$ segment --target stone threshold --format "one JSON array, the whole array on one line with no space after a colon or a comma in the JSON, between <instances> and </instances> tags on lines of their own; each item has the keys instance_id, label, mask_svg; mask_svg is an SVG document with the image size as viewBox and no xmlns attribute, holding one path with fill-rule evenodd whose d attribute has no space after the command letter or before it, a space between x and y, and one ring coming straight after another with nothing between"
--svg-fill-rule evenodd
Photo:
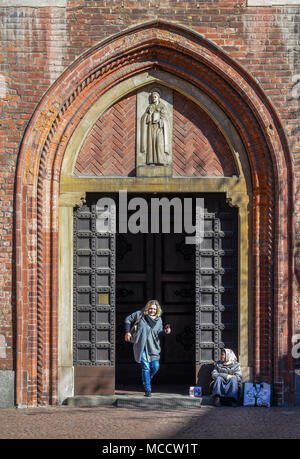
<instances>
[{"instance_id":1,"label":"stone threshold","mask_svg":"<svg viewBox=\"0 0 300 459\"><path fill-rule=\"evenodd\" d=\"M194 408L199 408L203 405L210 405L212 404L210 396L196 397L190 397L189 395L185 395L168 393L153 393L151 398L145 397L143 393L139 394L128 394L120 395L122 394L108 395L77 395L73 397L70 397L65 400L64 405L75 407L91 407L108 406L120 408L155 409L171 409Z\"/></svg>"}]
</instances>

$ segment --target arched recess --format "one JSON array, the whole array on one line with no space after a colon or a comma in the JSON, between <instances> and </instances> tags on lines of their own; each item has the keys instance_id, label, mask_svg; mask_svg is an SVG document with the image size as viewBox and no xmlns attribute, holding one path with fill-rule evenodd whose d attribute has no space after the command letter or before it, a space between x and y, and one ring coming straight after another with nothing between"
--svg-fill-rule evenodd
<instances>
[{"instance_id":1,"label":"arched recess","mask_svg":"<svg viewBox=\"0 0 300 459\"><path fill-rule=\"evenodd\" d=\"M65 151L60 180L60 211L59 226L60 230L59 305L61 325L58 330L59 340L59 357L58 361L59 381L59 400L62 401L72 394L72 390L76 385L74 376L72 338L74 334L72 325L73 311L73 268L73 234L72 230L73 206L82 204L87 192L116 192L123 190L136 193L158 192L167 193L202 193L225 193L230 205L239 207L239 326L239 357L245 377L250 377L252 364L249 324L252 304L249 278L249 233L251 205L251 177L247 155L240 137L230 120L212 99L195 86L181 78L161 70L152 69L120 82L106 92L104 96L98 99L85 114L73 132ZM223 135L223 142L229 146L235 167L233 176L227 177L176 176L165 178L129 178L126 172L121 176L77 177L75 171L79 154L97 120L119 101L136 91L153 84L173 89L174 93L193 101L195 105L202 108ZM112 374L111 369L101 369L102 377L104 372ZM81 375L86 371L79 370Z\"/></svg>"},{"instance_id":2,"label":"arched recess","mask_svg":"<svg viewBox=\"0 0 300 459\"><path fill-rule=\"evenodd\" d=\"M73 169L67 158L75 158L67 152L78 147L78 135L86 133L91 127L91 112L111 106L113 89L129 82L138 88L141 76L149 75L165 84L163 75L169 74L168 83L204 107L199 100L200 95L210 101L208 113L218 122L212 107L218 107L218 112L224 114L223 132L236 152L236 156L241 171L246 171L240 198L245 195L251 200L251 273L251 316L246 317L251 323L249 340L253 342L251 354L246 356L253 366L253 377L274 382L278 402L282 401L282 389L291 387L290 335L293 308L292 219L292 168L282 127L274 109L257 83L250 75L219 48L201 36L183 27L155 20L127 30L101 43L83 55L67 69L48 91L35 111L24 137L18 162L16 200L16 263L17 325L16 398L19 407L58 403L58 383L59 227L59 191L74 193L74 189L68 189L68 172ZM233 205L239 206L238 192L227 198L234 196ZM234 148L234 138L240 139L240 147ZM105 178L106 190L112 185ZM80 187L76 200L83 196ZM173 82L181 79L181 87ZM185 94L184 85L188 85L189 89ZM249 161L249 173L245 163ZM72 197L69 206L75 204Z\"/></svg>"}]
</instances>

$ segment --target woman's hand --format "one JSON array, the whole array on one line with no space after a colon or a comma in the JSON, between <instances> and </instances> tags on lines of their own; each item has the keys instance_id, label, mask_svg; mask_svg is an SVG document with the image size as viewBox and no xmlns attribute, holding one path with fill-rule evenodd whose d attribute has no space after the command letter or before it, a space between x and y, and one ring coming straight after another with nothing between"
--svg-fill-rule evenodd
<instances>
[{"instance_id":1,"label":"woman's hand","mask_svg":"<svg viewBox=\"0 0 300 459\"><path fill-rule=\"evenodd\" d=\"M132 336L130 332L127 332L125 335L125 340L126 342L130 342L131 336Z\"/></svg>"},{"instance_id":2,"label":"woman's hand","mask_svg":"<svg viewBox=\"0 0 300 459\"><path fill-rule=\"evenodd\" d=\"M237 376L229 374L228 374L226 379L228 380L229 379L234 378Z\"/></svg>"},{"instance_id":3,"label":"woman's hand","mask_svg":"<svg viewBox=\"0 0 300 459\"><path fill-rule=\"evenodd\" d=\"M171 333L171 329L170 324L166 324L164 329L166 334L170 334Z\"/></svg>"}]
</instances>

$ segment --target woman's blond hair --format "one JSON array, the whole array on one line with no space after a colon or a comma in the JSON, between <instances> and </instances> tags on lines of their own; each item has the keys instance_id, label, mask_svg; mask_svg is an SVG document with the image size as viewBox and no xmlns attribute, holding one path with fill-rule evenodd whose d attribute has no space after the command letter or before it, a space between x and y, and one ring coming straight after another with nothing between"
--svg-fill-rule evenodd
<instances>
[{"instance_id":1,"label":"woman's blond hair","mask_svg":"<svg viewBox=\"0 0 300 459\"><path fill-rule=\"evenodd\" d=\"M155 304L157 309L156 316L156 317L160 317L162 314L162 310L160 305L158 301L156 300L149 300L144 308L144 315L148 314L149 309L150 305Z\"/></svg>"}]
</instances>

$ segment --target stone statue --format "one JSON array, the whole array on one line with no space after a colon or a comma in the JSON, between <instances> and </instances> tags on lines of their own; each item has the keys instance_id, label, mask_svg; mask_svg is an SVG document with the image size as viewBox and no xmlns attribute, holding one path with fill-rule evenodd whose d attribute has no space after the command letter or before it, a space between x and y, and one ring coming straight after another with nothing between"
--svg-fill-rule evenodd
<instances>
[{"instance_id":1,"label":"stone statue","mask_svg":"<svg viewBox=\"0 0 300 459\"><path fill-rule=\"evenodd\" d=\"M169 136L170 136L167 110L164 104L160 100L160 93L156 90L151 91L151 102L141 119L141 152L146 154L146 165L163 165L169 162L165 155L170 155L169 142Z\"/></svg>"}]
</instances>

